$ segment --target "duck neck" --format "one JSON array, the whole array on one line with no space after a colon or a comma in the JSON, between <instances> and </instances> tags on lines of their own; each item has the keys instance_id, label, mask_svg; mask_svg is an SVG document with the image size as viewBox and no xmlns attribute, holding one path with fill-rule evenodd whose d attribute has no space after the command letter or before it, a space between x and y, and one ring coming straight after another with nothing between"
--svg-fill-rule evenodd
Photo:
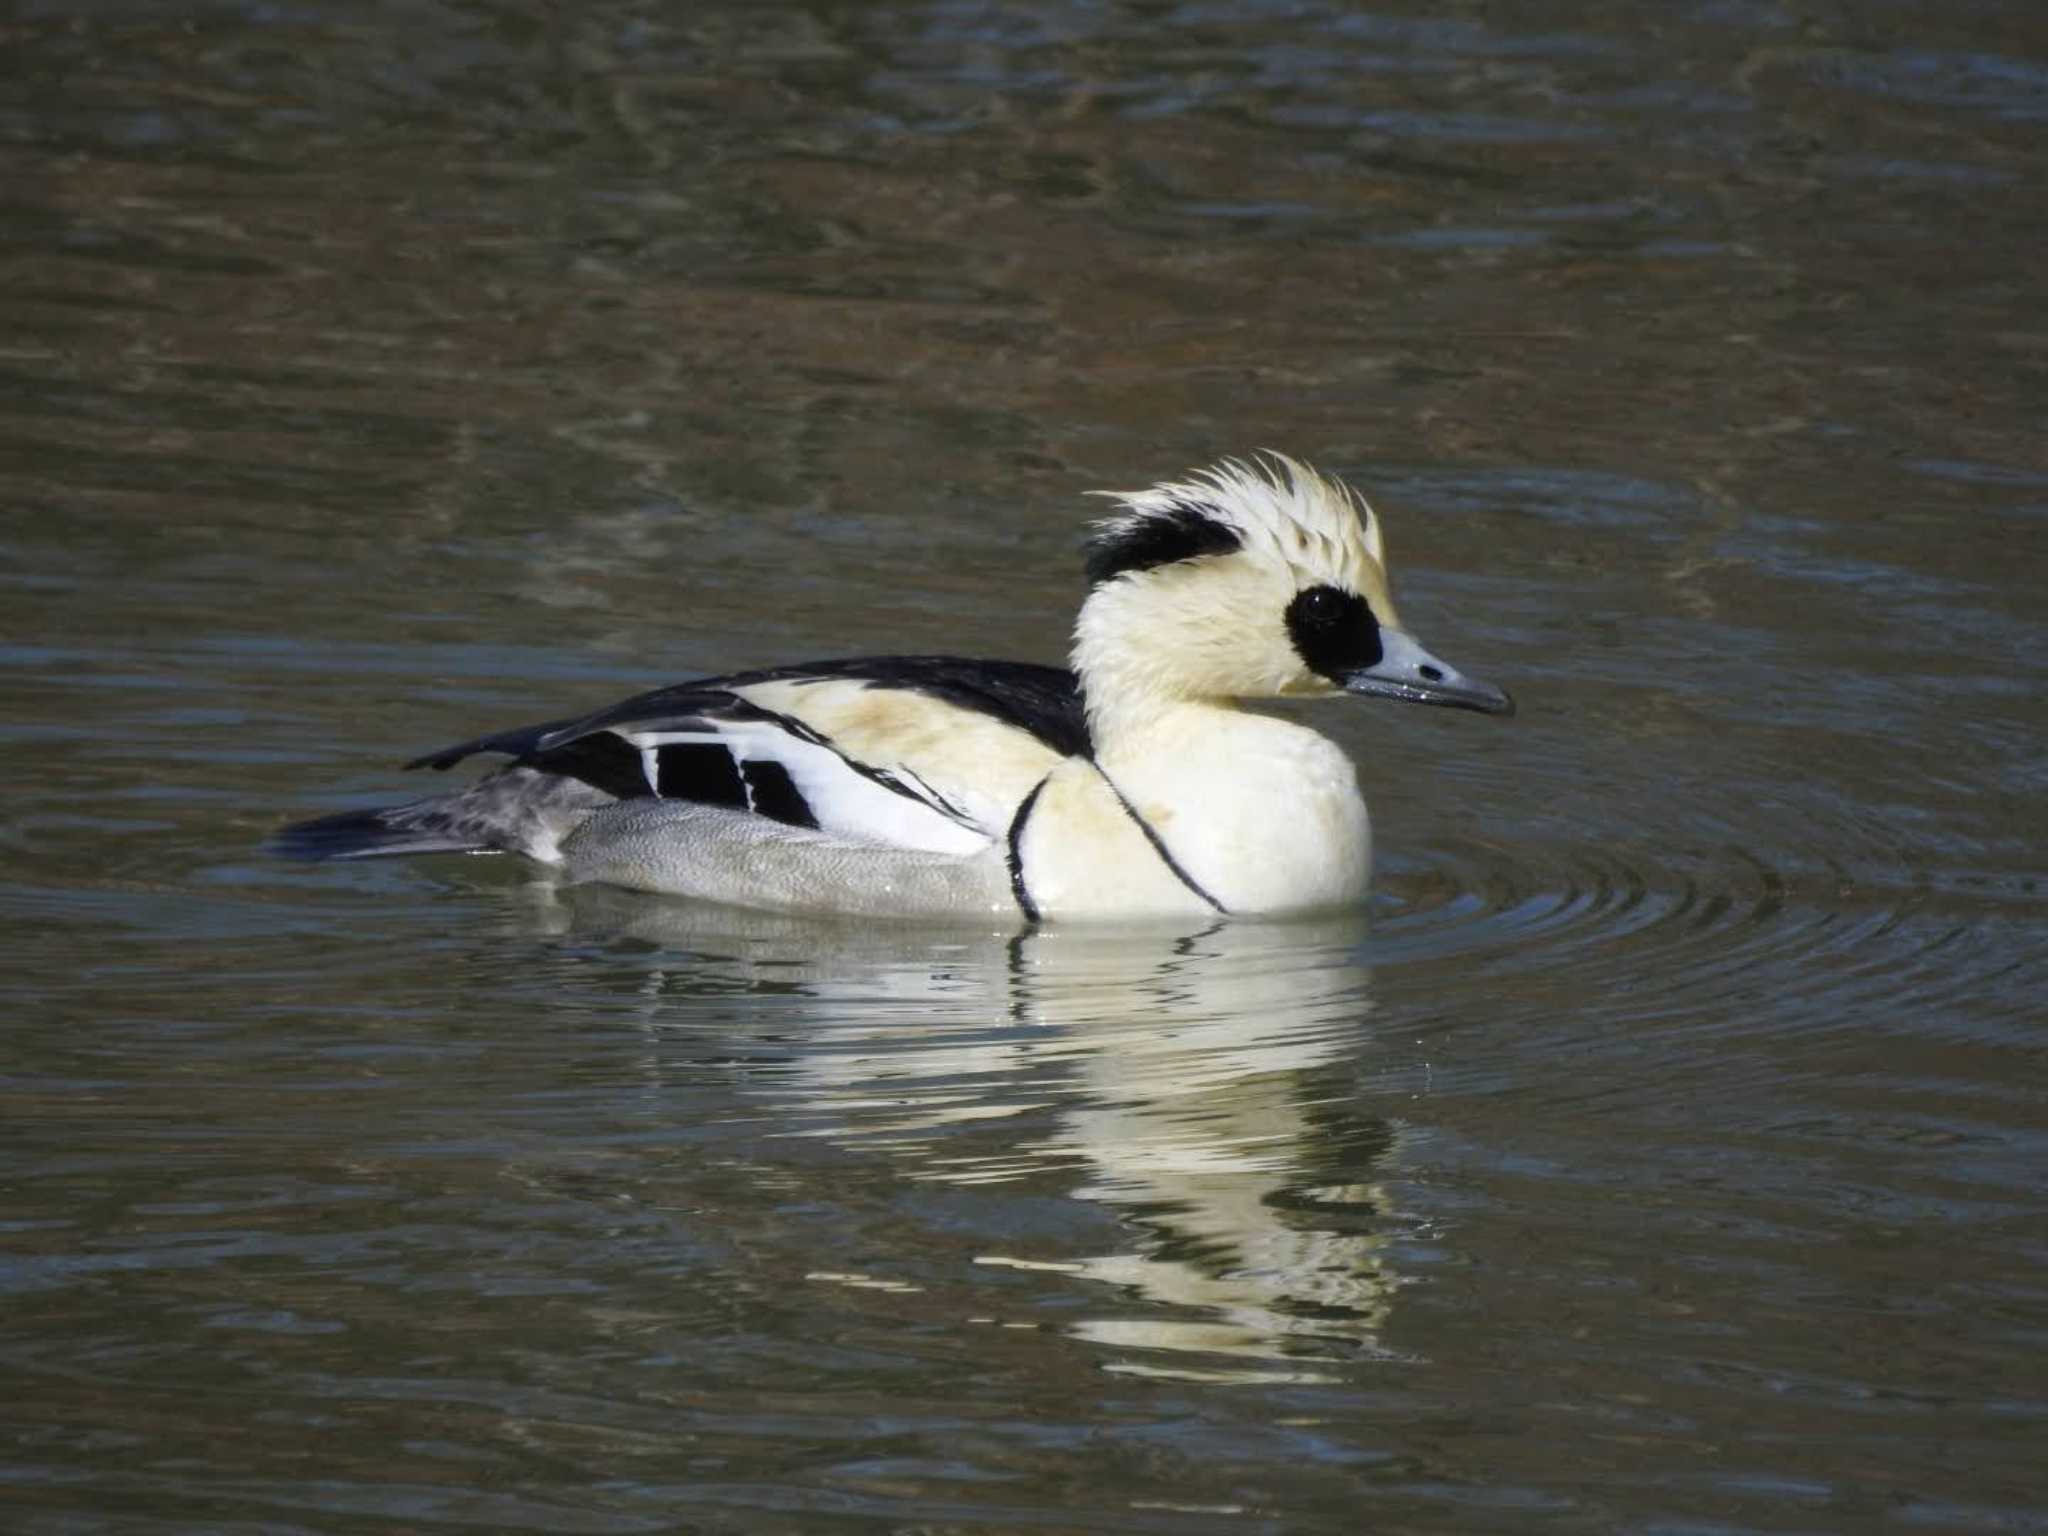
<instances>
[{"instance_id":1,"label":"duck neck","mask_svg":"<svg viewBox=\"0 0 2048 1536\"><path fill-rule=\"evenodd\" d=\"M1163 735L1171 737L1173 722L1187 711L1234 710L1229 700L1196 695L1173 663L1186 644L1165 644L1159 631L1170 624L1169 613L1145 608L1144 593L1126 590L1123 582L1097 588L1083 605L1077 621L1071 661L1080 682L1096 759L1105 765L1157 747ZM1131 644L1134 635L1149 640L1151 644Z\"/></svg>"},{"instance_id":2,"label":"duck neck","mask_svg":"<svg viewBox=\"0 0 2048 1536\"><path fill-rule=\"evenodd\" d=\"M1083 684L1095 760L1108 772L1135 767L1198 738L1205 725L1223 717L1242 718L1243 713L1232 701L1200 699L1157 694L1105 692Z\"/></svg>"}]
</instances>

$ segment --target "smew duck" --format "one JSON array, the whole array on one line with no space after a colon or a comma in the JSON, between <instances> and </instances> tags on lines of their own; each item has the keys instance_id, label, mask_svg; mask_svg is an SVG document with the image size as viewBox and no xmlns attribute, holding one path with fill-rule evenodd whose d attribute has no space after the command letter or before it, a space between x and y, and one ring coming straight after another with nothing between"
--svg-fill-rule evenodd
<instances>
[{"instance_id":1,"label":"smew duck","mask_svg":"<svg viewBox=\"0 0 2048 1536\"><path fill-rule=\"evenodd\" d=\"M1121 494L1087 543L1088 592L1075 625L1071 668L940 656L887 656L773 668L674 684L581 716L479 736L408 763L443 771L481 753L510 762L457 792L297 823L272 841L283 856L320 860L441 852L518 852L573 879L772 910L1049 919L1289 912L1340 907L1362 899L1371 871L1371 827L1352 763L1334 743L1302 725L1245 710L1243 700L1357 695L1511 715L1511 697L1432 656L1401 625L1391 600L1379 519L1360 495L1297 461L1275 454Z\"/></svg>"}]
</instances>

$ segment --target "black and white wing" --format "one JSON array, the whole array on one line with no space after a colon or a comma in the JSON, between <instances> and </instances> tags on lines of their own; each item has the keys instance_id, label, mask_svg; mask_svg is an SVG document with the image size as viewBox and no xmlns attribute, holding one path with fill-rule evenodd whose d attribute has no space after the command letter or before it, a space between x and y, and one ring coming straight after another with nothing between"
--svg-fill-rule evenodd
<instances>
[{"instance_id":1,"label":"black and white wing","mask_svg":"<svg viewBox=\"0 0 2048 1536\"><path fill-rule=\"evenodd\" d=\"M657 797L725 807L866 842L938 853L971 854L1004 834L1018 804L1060 760L1090 750L1084 712L1073 674L1055 668L936 656L833 662L712 678L655 690L590 715L486 736L421 758L408 766L446 769L476 753L504 754L518 766L580 781L619 799Z\"/></svg>"}]
</instances>

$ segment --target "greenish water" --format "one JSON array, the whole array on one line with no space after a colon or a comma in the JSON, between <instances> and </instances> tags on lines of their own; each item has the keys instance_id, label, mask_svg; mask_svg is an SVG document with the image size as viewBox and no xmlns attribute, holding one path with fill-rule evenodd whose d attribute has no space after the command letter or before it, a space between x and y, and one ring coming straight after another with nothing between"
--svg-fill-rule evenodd
<instances>
[{"instance_id":1,"label":"greenish water","mask_svg":"<svg viewBox=\"0 0 2048 1536\"><path fill-rule=\"evenodd\" d=\"M0 1369L0 1525L12 1532L1128 1532L2045 1530L2048 684L2048 328L2038 253L2048 242L2048 26L2030 5L1535 4L799 4L20 7L0 35ZM428 747L705 671L892 649L1059 659L1079 587L1080 496L1266 445L1347 474L1382 511L1404 616L1446 655L1518 696L1511 723L1360 704L1312 714L1358 756L1381 846L1374 908L1343 920L1093 932L799 923L553 886L491 860L300 869L258 852L281 822L414 790L392 765Z\"/></svg>"}]
</instances>

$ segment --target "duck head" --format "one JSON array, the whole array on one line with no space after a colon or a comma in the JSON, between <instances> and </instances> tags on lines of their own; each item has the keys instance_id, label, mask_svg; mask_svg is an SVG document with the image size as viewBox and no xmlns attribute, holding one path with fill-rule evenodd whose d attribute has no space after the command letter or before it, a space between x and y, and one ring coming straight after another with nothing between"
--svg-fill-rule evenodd
<instances>
[{"instance_id":1,"label":"duck head","mask_svg":"<svg viewBox=\"0 0 2048 1536\"><path fill-rule=\"evenodd\" d=\"M1514 713L1509 694L1459 671L1427 650L1402 626L1390 596L1380 522L1365 500L1346 486L1282 455L1269 454L1250 464L1233 460L1139 492L1108 492L1119 510L1098 524L1086 548L1090 590L1077 619L1073 656L1098 732L1132 711L1190 701L1352 694L1500 714Z\"/></svg>"}]
</instances>

